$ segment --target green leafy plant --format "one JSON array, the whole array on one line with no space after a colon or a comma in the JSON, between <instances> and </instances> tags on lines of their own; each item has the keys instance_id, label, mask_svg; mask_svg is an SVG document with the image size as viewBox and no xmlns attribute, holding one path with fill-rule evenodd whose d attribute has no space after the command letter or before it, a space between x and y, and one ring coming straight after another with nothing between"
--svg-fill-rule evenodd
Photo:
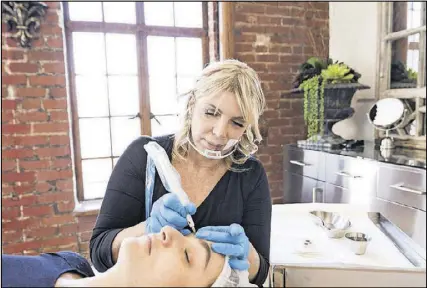
<instances>
[{"instance_id":1,"label":"green leafy plant","mask_svg":"<svg viewBox=\"0 0 427 288\"><path fill-rule=\"evenodd\" d=\"M408 68L407 71L408 75L408 79L415 81L417 81L418 75L416 71L411 68Z\"/></svg>"},{"instance_id":2,"label":"green leafy plant","mask_svg":"<svg viewBox=\"0 0 427 288\"><path fill-rule=\"evenodd\" d=\"M325 69L321 71L321 78L328 83L334 84L339 83L350 83L354 76L353 74L349 73L350 72L350 68L344 64L331 64Z\"/></svg>"},{"instance_id":3,"label":"green leafy plant","mask_svg":"<svg viewBox=\"0 0 427 288\"><path fill-rule=\"evenodd\" d=\"M324 131L324 100L325 86L326 84L349 83L356 83L361 76L358 72L341 62L333 62L332 59L323 60L316 57L311 57L299 67L299 73L295 79L293 85L304 92L304 118L305 122L308 127L308 138L310 139L317 140L317 135L323 135Z\"/></svg>"}]
</instances>

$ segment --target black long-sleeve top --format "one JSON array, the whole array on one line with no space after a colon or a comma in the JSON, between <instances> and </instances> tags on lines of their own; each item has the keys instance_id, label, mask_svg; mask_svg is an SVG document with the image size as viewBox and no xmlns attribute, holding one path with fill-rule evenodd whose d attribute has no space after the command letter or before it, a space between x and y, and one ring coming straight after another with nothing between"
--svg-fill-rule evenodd
<instances>
[{"instance_id":1,"label":"black long-sleeve top","mask_svg":"<svg viewBox=\"0 0 427 288\"><path fill-rule=\"evenodd\" d=\"M252 157L242 165L234 167L248 171L242 172L227 171L207 197L197 209L196 213L192 217L195 223L196 229L207 226L227 226L237 222L243 227L248 238L258 253L260 260L260 266L257 276L252 282L260 286L265 282L269 269L270 237L272 203L266 173L261 163L256 159ZM122 154L112 172L90 242L90 252L92 263L98 271L103 272L114 265L112 257L112 243L115 237L121 230L145 221L145 182L147 154L143 146L150 141L155 141L164 148L171 160L174 137L170 135L156 138L143 136L133 141ZM157 172L156 172L152 203L168 192L162 184Z\"/></svg>"},{"instance_id":2,"label":"black long-sleeve top","mask_svg":"<svg viewBox=\"0 0 427 288\"><path fill-rule=\"evenodd\" d=\"M79 274L83 277L91 277L95 275L89 263L85 258L78 254L70 251L61 251L63 252L41 254L36 256L22 255L2 255L2 287L54 287L57 280L63 273L71 272Z\"/></svg>"}]
</instances>

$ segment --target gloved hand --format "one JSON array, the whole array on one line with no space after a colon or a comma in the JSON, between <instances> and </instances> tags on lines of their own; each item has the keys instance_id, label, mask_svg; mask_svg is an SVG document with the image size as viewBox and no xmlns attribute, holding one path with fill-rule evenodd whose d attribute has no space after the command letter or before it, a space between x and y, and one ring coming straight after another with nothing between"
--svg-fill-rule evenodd
<instances>
[{"instance_id":1,"label":"gloved hand","mask_svg":"<svg viewBox=\"0 0 427 288\"><path fill-rule=\"evenodd\" d=\"M225 255L228 255L230 259L229 262L231 268L238 270L247 270L249 267L248 257L249 251L249 241L242 226L238 224L232 224L229 226L209 226L201 228L197 231L195 236L198 238L213 242L211 247L214 252Z\"/></svg>"},{"instance_id":2,"label":"gloved hand","mask_svg":"<svg viewBox=\"0 0 427 288\"><path fill-rule=\"evenodd\" d=\"M153 205L152 210L149 217L146 221L145 234L155 233L159 233L162 227L166 226L170 226L176 229L181 232L184 236L189 234L192 232L188 229L184 229L188 224L186 218L187 214L193 215L196 211L196 206L192 203L190 203L185 206L182 205L177 195L172 193L167 193L158 199Z\"/></svg>"}]
</instances>

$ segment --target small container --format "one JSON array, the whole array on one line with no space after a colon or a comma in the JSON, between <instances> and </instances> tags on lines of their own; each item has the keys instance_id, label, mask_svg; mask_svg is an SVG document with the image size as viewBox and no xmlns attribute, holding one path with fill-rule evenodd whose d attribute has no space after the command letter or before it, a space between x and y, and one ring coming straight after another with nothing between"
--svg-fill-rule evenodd
<instances>
[{"instance_id":1,"label":"small container","mask_svg":"<svg viewBox=\"0 0 427 288\"><path fill-rule=\"evenodd\" d=\"M315 221L325 232L329 238L342 238L347 230L351 225L351 223L348 218L342 216L337 213L332 212L320 211L311 211L310 214L314 217Z\"/></svg>"},{"instance_id":2,"label":"small container","mask_svg":"<svg viewBox=\"0 0 427 288\"><path fill-rule=\"evenodd\" d=\"M350 244L350 249L357 255L364 255L367 249L367 247L371 239L367 234L359 232L349 232L345 234L345 237L349 240Z\"/></svg>"}]
</instances>

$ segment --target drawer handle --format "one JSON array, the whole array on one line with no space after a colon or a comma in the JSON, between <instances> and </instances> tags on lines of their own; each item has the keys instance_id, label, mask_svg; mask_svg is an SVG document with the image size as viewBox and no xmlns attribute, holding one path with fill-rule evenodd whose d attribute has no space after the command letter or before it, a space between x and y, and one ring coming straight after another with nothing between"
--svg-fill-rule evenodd
<instances>
[{"instance_id":1,"label":"drawer handle","mask_svg":"<svg viewBox=\"0 0 427 288\"><path fill-rule=\"evenodd\" d=\"M344 171L339 171L341 172L336 172L336 175L342 176L344 177L356 179L357 178L361 178L361 176L356 175L352 175Z\"/></svg>"},{"instance_id":2,"label":"drawer handle","mask_svg":"<svg viewBox=\"0 0 427 288\"><path fill-rule=\"evenodd\" d=\"M310 164L305 164L305 163L294 160L292 160L288 161L292 164L293 164L304 167L306 166L310 166Z\"/></svg>"},{"instance_id":3,"label":"drawer handle","mask_svg":"<svg viewBox=\"0 0 427 288\"><path fill-rule=\"evenodd\" d=\"M421 195L425 195L426 193L425 191L421 191L412 189L404 186L404 185L403 181L402 183L394 184L395 185L390 185L390 187L395 189L403 191L412 193Z\"/></svg>"}]
</instances>

